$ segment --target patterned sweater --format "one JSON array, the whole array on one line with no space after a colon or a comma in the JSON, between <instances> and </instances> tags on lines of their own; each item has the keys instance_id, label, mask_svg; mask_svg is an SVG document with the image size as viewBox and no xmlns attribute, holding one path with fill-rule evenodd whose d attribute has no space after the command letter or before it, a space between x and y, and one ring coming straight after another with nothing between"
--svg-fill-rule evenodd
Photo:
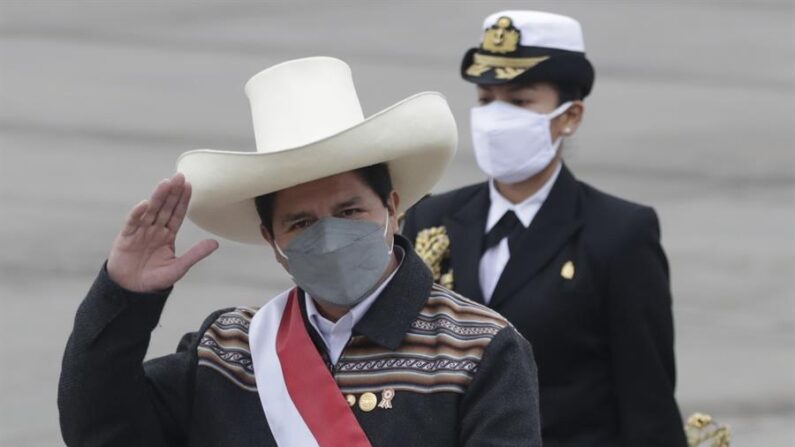
<instances>
[{"instance_id":1,"label":"patterned sweater","mask_svg":"<svg viewBox=\"0 0 795 447\"><path fill-rule=\"evenodd\" d=\"M331 367L323 342L306 319L305 306L301 305L306 328L373 446L541 446L536 371L530 346L500 314L434 284L429 271L401 236L395 238L408 254L393 279L357 325L338 362ZM197 332L185 335L174 354L143 362L151 330L155 327L168 294L138 294L123 289L111 281L103 269L78 311L64 358L58 400L63 438L69 446L121 445L140 446L276 446L259 400L249 346L248 329L257 308L240 307L218 311L208 317Z\"/></svg>"}]
</instances>

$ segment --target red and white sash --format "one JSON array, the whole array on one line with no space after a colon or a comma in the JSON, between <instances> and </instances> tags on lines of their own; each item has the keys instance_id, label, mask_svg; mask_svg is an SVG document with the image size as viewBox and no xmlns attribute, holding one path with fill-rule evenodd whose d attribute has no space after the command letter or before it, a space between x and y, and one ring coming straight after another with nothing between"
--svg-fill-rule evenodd
<instances>
[{"instance_id":1,"label":"red and white sash","mask_svg":"<svg viewBox=\"0 0 795 447\"><path fill-rule=\"evenodd\" d=\"M249 331L249 340L258 393L271 431L279 446L358 447L370 447L370 443L308 334L301 314L298 290L292 289L281 294L262 307L253 317Z\"/></svg>"}]
</instances>

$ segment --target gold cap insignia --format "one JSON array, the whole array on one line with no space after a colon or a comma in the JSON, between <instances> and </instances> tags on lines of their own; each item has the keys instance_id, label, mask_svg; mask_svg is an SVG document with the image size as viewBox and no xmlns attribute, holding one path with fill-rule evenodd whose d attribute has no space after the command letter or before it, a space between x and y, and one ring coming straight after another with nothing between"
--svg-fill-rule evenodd
<instances>
[{"instance_id":1,"label":"gold cap insignia","mask_svg":"<svg viewBox=\"0 0 795 447\"><path fill-rule=\"evenodd\" d=\"M483 49L495 53L508 53L516 51L519 41L520 35L520 31L513 26L512 21L509 17L500 17L492 27L486 30L481 47Z\"/></svg>"},{"instance_id":2,"label":"gold cap insignia","mask_svg":"<svg viewBox=\"0 0 795 447\"><path fill-rule=\"evenodd\" d=\"M575 268L574 263L570 260L563 265L563 266L560 273L563 278L569 280L573 279L573 278L575 274Z\"/></svg>"}]
</instances>

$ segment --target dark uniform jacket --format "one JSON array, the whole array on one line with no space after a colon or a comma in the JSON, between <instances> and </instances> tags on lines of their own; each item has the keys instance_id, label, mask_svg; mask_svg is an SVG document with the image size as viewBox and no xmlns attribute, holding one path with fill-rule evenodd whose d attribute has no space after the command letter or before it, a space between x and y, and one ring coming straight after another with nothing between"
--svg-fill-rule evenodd
<instances>
[{"instance_id":1,"label":"dark uniform jacket","mask_svg":"<svg viewBox=\"0 0 795 447\"><path fill-rule=\"evenodd\" d=\"M543 442L545 446L655 446L674 447L686 445L680 414L674 398L675 375L672 318L668 265L661 246L658 220L652 208L617 199L576 180L564 165L548 197L530 225L519 237L488 305L509 319L532 344L539 370ZM451 257L442 268L452 268L455 291L476 301L483 302L479 279L479 267L490 200L488 183L482 183L423 200L406 215L403 233L413 241L420 230L444 225L450 240Z\"/></svg>"},{"instance_id":2,"label":"dark uniform jacket","mask_svg":"<svg viewBox=\"0 0 795 447\"><path fill-rule=\"evenodd\" d=\"M395 240L407 253L397 273L359 323L332 372L342 393L357 399L363 393L394 389L392 408L375 408L367 412L353 404L355 416L373 446L541 446L535 365L530 346L499 314L434 284L430 273L406 240L399 236ZM248 342L248 326L256 309L242 307L218 311L208 317L196 333L185 335L174 354L143 362L151 332L155 328L168 294L131 293L115 284L103 269L78 311L64 357L58 396L62 434L68 446L276 446L259 399ZM306 318L304 307L304 321L317 347L325 346ZM325 348L319 350L327 360Z\"/></svg>"}]
</instances>

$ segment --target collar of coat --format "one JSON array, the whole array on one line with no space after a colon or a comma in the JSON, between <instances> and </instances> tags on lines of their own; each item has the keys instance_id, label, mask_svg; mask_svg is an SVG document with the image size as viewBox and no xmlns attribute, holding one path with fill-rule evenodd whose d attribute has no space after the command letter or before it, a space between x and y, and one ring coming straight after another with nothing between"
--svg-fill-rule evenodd
<instances>
[{"instance_id":1,"label":"collar of coat","mask_svg":"<svg viewBox=\"0 0 795 447\"><path fill-rule=\"evenodd\" d=\"M490 302L490 306L495 308L503 301L509 298L516 289L533 277L538 270L546 264L569 238L578 231L582 224L577 180L564 164L547 198L530 225L517 240L517 253L522 253L520 257L510 260L504 269ZM442 221L450 236L451 264L455 277L456 291L467 297L479 302L483 302L482 292L478 280L479 261L483 251L483 233L490 203L488 183L483 182L467 199L461 199L459 210Z\"/></svg>"}]
</instances>

